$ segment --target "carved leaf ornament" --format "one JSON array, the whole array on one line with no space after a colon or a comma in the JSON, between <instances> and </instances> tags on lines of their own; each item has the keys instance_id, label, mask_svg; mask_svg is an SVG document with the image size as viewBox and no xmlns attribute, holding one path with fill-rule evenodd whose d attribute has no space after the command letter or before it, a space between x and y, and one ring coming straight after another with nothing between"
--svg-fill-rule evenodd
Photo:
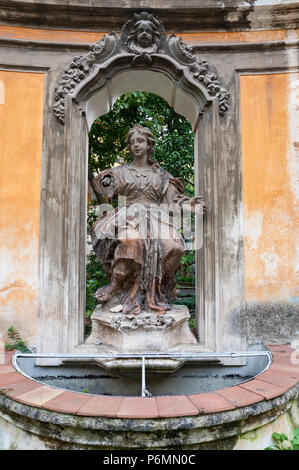
<instances>
[{"instance_id":1,"label":"carved leaf ornament","mask_svg":"<svg viewBox=\"0 0 299 470\"><path fill-rule=\"evenodd\" d=\"M224 115L228 109L229 99L229 92L221 85L216 73L211 72L207 61L198 59L195 54L192 47L183 42L181 38L174 35L167 36L163 24L147 11L133 14L133 18L124 24L119 37L113 32L104 36L101 40L90 46L90 50L87 54L74 58L69 67L64 73L58 85L55 90L53 110L56 117L60 123L64 124L65 118L65 99L75 88L82 81L90 74L95 65L103 63L114 55L127 54L131 61L131 66L137 65L151 66L155 55L165 55L185 66L193 79L199 81L205 88L210 96L218 98L220 115Z\"/></svg>"}]
</instances>

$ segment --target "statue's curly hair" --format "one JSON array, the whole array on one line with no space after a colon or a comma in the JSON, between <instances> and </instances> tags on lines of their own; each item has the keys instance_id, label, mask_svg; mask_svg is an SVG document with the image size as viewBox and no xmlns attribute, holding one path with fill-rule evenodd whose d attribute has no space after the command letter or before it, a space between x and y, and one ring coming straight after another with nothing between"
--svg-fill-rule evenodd
<instances>
[{"instance_id":1,"label":"statue's curly hair","mask_svg":"<svg viewBox=\"0 0 299 470\"><path fill-rule=\"evenodd\" d=\"M154 152L155 139L150 129L146 128L139 124L136 124L134 127L129 130L128 135L126 141L126 147L130 152L131 150L131 144L130 146L131 137L136 133L146 137L149 146L148 155L148 163L152 164L156 162L157 161L151 158Z\"/></svg>"}]
</instances>

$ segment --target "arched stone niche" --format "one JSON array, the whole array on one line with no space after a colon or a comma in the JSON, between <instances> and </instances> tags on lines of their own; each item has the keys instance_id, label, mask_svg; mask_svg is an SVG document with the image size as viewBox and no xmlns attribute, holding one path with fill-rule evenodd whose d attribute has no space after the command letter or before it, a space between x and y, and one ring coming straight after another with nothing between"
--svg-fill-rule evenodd
<instances>
[{"instance_id":1,"label":"arched stone niche","mask_svg":"<svg viewBox=\"0 0 299 470\"><path fill-rule=\"evenodd\" d=\"M51 171L51 183L47 177L47 168L44 174L44 187L55 184L63 191L61 209L56 213L57 227L61 226L61 234L56 243L46 227L47 215L52 210L46 197L42 198L41 220L39 314L38 329L39 353L69 353L77 351L84 339L86 232L88 132L93 121L99 116L108 112L116 99L124 93L131 91L149 91L164 98L180 114L189 119L195 133L195 150L194 154L196 193L202 195L208 208L203 224L197 223L197 237L203 237L203 246L196 254L197 323L201 349L207 351L239 351L243 348L241 332L236 320L241 310L243 295L239 288L238 309L224 308L222 300L225 283L221 286L221 243L219 239L221 208L218 191L221 172L218 166L219 142L217 145L217 132L228 108L229 93L220 84L218 77L206 62L198 59L191 48L173 35L167 38L163 25L149 13L142 13L134 17L124 25L120 37L113 32L91 47L87 55L75 58L60 80L55 90L53 110L57 120L53 136L59 143L56 147L63 155L62 175ZM131 31L140 17L154 23L157 31L155 44L151 44L147 49L141 48L136 39L129 40ZM58 279L54 279L50 266L58 273Z\"/></svg>"},{"instance_id":2,"label":"arched stone niche","mask_svg":"<svg viewBox=\"0 0 299 470\"><path fill-rule=\"evenodd\" d=\"M177 83L162 71L146 70L134 69L124 70L114 75L107 85L99 89L95 90L85 103L85 109L87 125L89 129L96 118L110 111L116 99L127 92L140 91L144 91L153 93L162 97L168 104L174 108L177 113L182 115L190 121L194 132L198 126L200 115L201 117L200 108L192 95L181 89Z\"/></svg>"}]
</instances>

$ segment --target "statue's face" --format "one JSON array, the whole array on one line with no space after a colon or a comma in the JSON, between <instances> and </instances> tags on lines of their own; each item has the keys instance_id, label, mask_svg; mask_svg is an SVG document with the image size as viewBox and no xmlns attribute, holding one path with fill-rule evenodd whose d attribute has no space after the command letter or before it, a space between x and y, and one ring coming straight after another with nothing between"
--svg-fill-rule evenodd
<instances>
[{"instance_id":1,"label":"statue's face","mask_svg":"<svg viewBox=\"0 0 299 470\"><path fill-rule=\"evenodd\" d=\"M143 135L137 132L135 132L132 136L130 140L130 145L131 151L133 158L138 159L143 157L148 154L147 153L149 149L147 138Z\"/></svg>"},{"instance_id":2,"label":"statue's face","mask_svg":"<svg viewBox=\"0 0 299 470\"><path fill-rule=\"evenodd\" d=\"M138 44L142 47L146 48L151 46L153 41L153 29L149 21L141 21L136 31L136 37Z\"/></svg>"}]
</instances>

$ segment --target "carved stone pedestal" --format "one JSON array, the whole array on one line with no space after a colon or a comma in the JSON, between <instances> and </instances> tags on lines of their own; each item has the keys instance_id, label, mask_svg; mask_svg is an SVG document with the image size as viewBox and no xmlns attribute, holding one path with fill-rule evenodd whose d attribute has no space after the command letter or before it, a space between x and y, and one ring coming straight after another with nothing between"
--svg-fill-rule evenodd
<instances>
[{"instance_id":1,"label":"carved stone pedestal","mask_svg":"<svg viewBox=\"0 0 299 470\"><path fill-rule=\"evenodd\" d=\"M183 349L183 346L189 346L197 344L196 338L189 329L188 322L190 315L187 306L174 305L170 311L163 315L157 315L151 312L143 312L138 315L125 315L121 313L113 313L106 307L98 306L95 310L91 318L92 322L92 332L85 344L88 345L97 345L110 351L116 353L134 353L138 354L147 353L168 353L173 348ZM96 361L109 368L140 368L140 359L128 358L118 359L98 360ZM173 370L180 366L182 361L176 359L158 358L148 359L150 368L164 370Z\"/></svg>"},{"instance_id":2,"label":"carved stone pedestal","mask_svg":"<svg viewBox=\"0 0 299 470\"><path fill-rule=\"evenodd\" d=\"M143 312L138 315L125 315L121 313L114 313L107 309L100 306L96 308L91 318L92 322L92 332L86 342L88 344L100 344L114 347L117 351L125 353L156 352L165 352L172 347L183 344L196 344L196 340L189 328L188 323L190 316L187 306L176 305L170 311L163 315L159 315Z\"/></svg>"}]
</instances>

